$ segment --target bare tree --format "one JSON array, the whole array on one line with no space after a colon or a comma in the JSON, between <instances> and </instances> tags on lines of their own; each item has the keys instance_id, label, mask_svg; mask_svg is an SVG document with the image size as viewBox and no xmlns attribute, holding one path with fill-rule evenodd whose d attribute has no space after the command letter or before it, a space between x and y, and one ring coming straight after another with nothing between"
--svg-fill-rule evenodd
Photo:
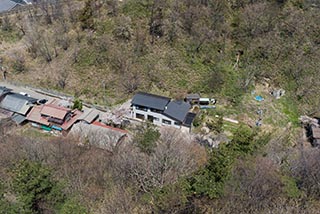
<instances>
[{"instance_id":1,"label":"bare tree","mask_svg":"<svg viewBox=\"0 0 320 214\"><path fill-rule=\"evenodd\" d=\"M200 166L205 163L205 153L204 148L201 149L199 145L187 141L177 130L169 129L163 132L160 139L153 153L150 155L140 152L138 148L133 146L126 146L123 150L119 150L119 154L117 154L114 160L114 169L116 174L125 182L129 181L134 182L141 191L145 192L149 192L154 188L160 188L168 184L174 183L181 176L190 174Z\"/></svg>"}]
</instances>

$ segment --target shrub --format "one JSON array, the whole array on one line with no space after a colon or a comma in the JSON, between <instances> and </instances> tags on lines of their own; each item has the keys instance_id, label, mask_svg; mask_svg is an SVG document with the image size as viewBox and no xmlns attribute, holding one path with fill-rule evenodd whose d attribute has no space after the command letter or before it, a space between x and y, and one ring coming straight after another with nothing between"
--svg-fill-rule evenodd
<instances>
[{"instance_id":1,"label":"shrub","mask_svg":"<svg viewBox=\"0 0 320 214\"><path fill-rule=\"evenodd\" d=\"M77 109L81 111L83 107L82 101L78 99L75 99L72 109Z\"/></svg>"}]
</instances>

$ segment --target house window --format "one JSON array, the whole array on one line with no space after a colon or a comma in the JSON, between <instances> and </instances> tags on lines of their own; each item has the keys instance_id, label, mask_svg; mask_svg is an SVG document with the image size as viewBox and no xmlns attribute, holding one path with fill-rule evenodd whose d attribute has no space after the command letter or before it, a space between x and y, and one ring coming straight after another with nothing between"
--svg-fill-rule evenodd
<instances>
[{"instance_id":1,"label":"house window","mask_svg":"<svg viewBox=\"0 0 320 214\"><path fill-rule=\"evenodd\" d=\"M161 110L151 109L150 108L151 112L159 113L163 112Z\"/></svg>"},{"instance_id":2,"label":"house window","mask_svg":"<svg viewBox=\"0 0 320 214\"><path fill-rule=\"evenodd\" d=\"M163 125L164 124L171 125L171 121L163 119L162 120Z\"/></svg>"},{"instance_id":3,"label":"house window","mask_svg":"<svg viewBox=\"0 0 320 214\"><path fill-rule=\"evenodd\" d=\"M142 114L136 113L136 118L143 120L145 119L145 116Z\"/></svg>"},{"instance_id":4,"label":"house window","mask_svg":"<svg viewBox=\"0 0 320 214\"><path fill-rule=\"evenodd\" d=\"M139 110L143 111L147 111L147 108L145 107L140 106L136 106L136 109Z\"/></svg>"},{"instance_id":5,"label":"house window","mask_svg":"<svg viewBox=\"0 0 320 214\"><path fill-rule=\"evenodd\" d=\"M147 117L150 122L157 121L159 121L159 118L149 115Z\"/></svg>"},{"instance_id":6,"label":"house window","mask_svg":"<svg viewBox=\"0 0 320 214\"><path fill-rule=\"evenodd\" d=\"M179 126L181 125L181 122L179 122L175 121L174 124L174 125Z\"/></svg>"}]
</instances>

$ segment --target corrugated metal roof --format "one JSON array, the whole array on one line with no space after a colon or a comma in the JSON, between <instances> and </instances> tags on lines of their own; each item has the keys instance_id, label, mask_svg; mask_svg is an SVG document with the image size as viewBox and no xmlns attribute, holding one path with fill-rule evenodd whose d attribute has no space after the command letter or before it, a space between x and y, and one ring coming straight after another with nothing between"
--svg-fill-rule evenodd
<instances>
[{"instance_id":1,"label":"corrugated metal roof","mask_svg":"<svg viewBox=\"0 0 320 214\"><path fill-rule=\"evenodd\" d=\"M184 121L186 116L188 112L191 107L192 106L188 103L183 101L171 101L167 106L167 107L164 112L164 114L180 122L182 122Z\"/></svg>"},{"instance_id":2,"label":"corrugated metal roof","mask_svg":"<svg viewBox=\"0 0 320 214\"><path fill-rule=\"evenodd\" d=\"M61 126L61 128L65 130L69 130L78 119L81 116L82 112L78 110L74 110L72 115L70 119L64 122Z\"/></svg>"},{"instance_id":3,"label":"corrugated metal roof","mask_svg":"<svg viewBox=\"0 0 320 214\"><path fill-rule=\"evenodd\" d=\"M9 0L0 0L0 13L3 12L12 10L12 9L18 5L21 5L13 1Z\"/></svg>"},{"instance_id":4,"label":"corrugated metal roof","mask_svg":"<svg viewBox=\"0 0 320 214\"><path fill-rule=\"evenodd\" d=\"M25 96L21 95L23 97L15 96L17 95L12 93L5 96L4 98L0 103L0 107L7 110L24 115L25 115L32 106L33 105L30 105L28 100L27 100Z\"/></svg>"},{"instance_id":5,"label":"corrugated metal roof","mask_svg":"<svg viewBox=\"0 0 320 214\"><path fill-rule=\"evenodd\" d=\"M147 93L139 92L133 98L131 103L134 105L137 105L146 107L158 110L164 110L166 106L170 101L170 98L156 95Z\"/></svg>"},{"instance_id":6,"label":"corrugated metal roof","mask_svg":"<svg viewBox=\"0 0 320 214\"><path fill-rule=\"evenodd\" d=\"M30 112L27 116L27 120L30 120L28 121L39 123L39 124L49 126L50 124L45 118L41 117L41 112L40 114L42 107L43 106L34 106Z\"/></svg>"},{"instance_id":7,"label":"corrugated metal roof","mask_svg":"<svg viewBox=\"0 0 320 214\"><path fill-rule=\"evenodd\" d=\"M78 120L82 120L88 123L92 123L99 115L98 111L97 111L94 109L87 109L89 110L85 110L82 115L78 118Z\"/></svg>"},{"instance_id":8,"label":"corrugated metal roof","mask_svg":"<svg viewBox=\"0 0 320 214\"><path fill-rule=\"evenodd\" d=\"M42 109L40 113L47 116L60 119L63 120L67 114L71 112L71 110L66 108L50 104L46 104L48 105L43 105Z\"/></svg>"},{"instance_id":9,"label":"corrugated metal roof","mask_svg":"<svg viewBox=\"0 0 320 214\"><path fill-rule=\"evenodd\" d=\"M19 125L23 123L25 120L26 122L26 117L22 115L18 114L15 114L10 118Z\"/></svg>"},{"instance_id":10,"label":"corrugated metal roof","mask_svg":"<svg viewBox=\"0 0 320 214\"><path fill-rule=\"evenodd\" d=\"M12 93L11 91L10 96L17 98L15 99L19 99L28 101L28 103L35 104L37 101L37 99L31 97L16 93Z\"/></svg>"}]
</instances>

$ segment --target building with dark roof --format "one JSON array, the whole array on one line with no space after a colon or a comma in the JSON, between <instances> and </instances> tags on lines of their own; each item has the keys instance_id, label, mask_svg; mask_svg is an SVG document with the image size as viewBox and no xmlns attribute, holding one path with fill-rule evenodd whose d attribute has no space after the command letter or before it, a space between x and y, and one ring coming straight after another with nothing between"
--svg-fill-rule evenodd
<instances>
[{"instance_id":1,"label":"building with dark roof","mask_svg":"<svg viewBox=\"0 0 320 214\"><path fill-rule=\"evenodd\" d=\"M131 117L137 119L141 121L148 121L156 125L163 126L171 126L186 131L190 131L195 114L189 112L191 107L189 103L182 101L173 101L169 98L152 94L139 92L133 98L131 103L132 107Z\"/></svg>"},{"instance_id":2,"label":"building with dark roof","mask_svg":"<svg viewBox=\"0 0 320 214\"><path fill-rule=\"evenodd\" d=\"M132 104L136 106L139 106L152 109L159 110L163 111L170 101L171 100L170 98L147 93L139 92L133 97Z\"/></svg>"},{"instance_id":3,"label":"building with dark roof","mask_svg":"<svg viewBox=\"0 0 320 214\"><path fill-rule=\"evenodd\" d=\"M166 107L163 113L165 115L173 119L182 123L184 122L185 118L191 107L191 105L190 104L183 101L170 101Z\"/></svg>"},{"instance_id":4,"label":"building with dark roof","mask_svg":"<svg viewBox=\"0 0 320 214\"><path fill-rule=\"evenodd\" d=\"M25 116L36 102L38 100L30 97L15 93L9 92L10 93L6 93L4 97L1 101L0 104L0 108L16 113L20 114Z\"/></svg>"}]
</instances>

